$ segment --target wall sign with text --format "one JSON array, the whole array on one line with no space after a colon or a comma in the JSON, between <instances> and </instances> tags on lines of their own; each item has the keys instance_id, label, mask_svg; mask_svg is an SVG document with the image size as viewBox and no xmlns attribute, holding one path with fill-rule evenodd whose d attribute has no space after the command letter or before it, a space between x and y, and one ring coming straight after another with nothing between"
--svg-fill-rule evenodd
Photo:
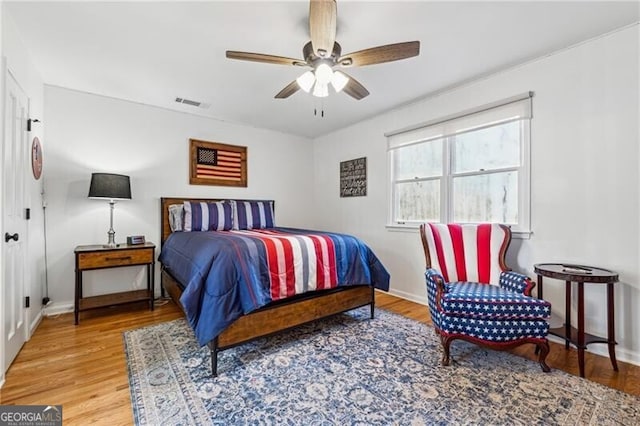
<instances>
[{"instance_id":1,"label":"wall sign with text","mask_svg":"<svg viewBox=\"0 0 640 426\"><path fill-rule=\"evenodd\" d=\"M367 196L367 174L366 157L340 162L340 196L343 197Z\"/></svg>"}]
</instances>

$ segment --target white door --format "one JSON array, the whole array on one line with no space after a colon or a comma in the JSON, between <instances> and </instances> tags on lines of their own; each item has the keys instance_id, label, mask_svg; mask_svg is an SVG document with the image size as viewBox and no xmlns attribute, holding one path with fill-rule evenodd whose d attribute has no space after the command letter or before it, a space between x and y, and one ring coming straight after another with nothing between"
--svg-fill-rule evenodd
<instances>
[{"instance_id":1,"label":"white door","mask_svg":"<svg viewBox=\"0 0 640 426\"><path fill-rule=\"evenodd\" d=\"M25 171L28 167L27 156L28 150L27 129L28 99L11 74L6 72L4 145L2 162L3 184L3 213L2 245L3 243L2 269L4 276L4 340L5 358L4 372L10 366L26 339L25 310L25 266L27 231L25 212Z\"/></svg>"}]
</instances>

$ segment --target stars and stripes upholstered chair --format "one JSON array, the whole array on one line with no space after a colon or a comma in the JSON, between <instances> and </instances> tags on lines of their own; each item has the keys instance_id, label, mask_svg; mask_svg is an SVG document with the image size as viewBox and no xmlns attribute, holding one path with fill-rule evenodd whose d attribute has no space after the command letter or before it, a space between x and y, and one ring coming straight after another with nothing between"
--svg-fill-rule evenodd
<instances>
[{"instance_id":1,"label":"stars and stripes upholstered chair","mask_svg":"<svg viewBox=\"0 0 640 426\"><path fill-rule=\"evenodd\" d=\"M442 365L450 365L450 344L457 339L462 339L490 349L507 350L526 343L537 345L538 361L544 372L551 371L545 361L549 348L547 337L549 326L546 320L550 317L551 306L548 302L530 296L535 284L526 276L508 269L505 263L505 254L511 240L511 231L507 226L499 224L441 224L427 223L419 227L425 255L427 268L425 274L429 308L433 324L443 346Z\"/></svg>"}]
</instances>

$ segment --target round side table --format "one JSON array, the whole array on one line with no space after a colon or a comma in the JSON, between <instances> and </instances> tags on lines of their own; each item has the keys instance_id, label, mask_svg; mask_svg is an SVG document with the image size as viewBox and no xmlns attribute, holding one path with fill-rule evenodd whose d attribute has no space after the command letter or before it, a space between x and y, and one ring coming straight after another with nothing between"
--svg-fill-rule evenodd
<instances>
[{"instance_id":1,"label":"round side table","mask_svg":"<svg viewBox=\"0 0 640 426\"><path fill-rule=\"evenodd\" d=\"M615 350L614 297L614 283L618 281L618 274L610 270L591 266L557 263L540 263L533 266L537 275L538 291L539 298L543 298L543 277L552 278L565 281L565 326L550 329L549 333L565 340L565 346L568 350L570 343L577 347L580 376L584 378L584 351L588 344L595 343L607 343L611 363L614 370L618 371ZM585 333L584 328L584 283L607 284L607 334L606 338ZM571 306L572 282L576 282L578 286L578 298L577 329L571 326Z\"/></svg>"}]
</instances>

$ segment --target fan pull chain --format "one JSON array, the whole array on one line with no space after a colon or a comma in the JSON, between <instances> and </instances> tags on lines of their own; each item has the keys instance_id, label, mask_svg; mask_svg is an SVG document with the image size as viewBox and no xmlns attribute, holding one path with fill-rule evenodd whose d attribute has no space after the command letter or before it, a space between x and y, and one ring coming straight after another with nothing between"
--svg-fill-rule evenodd
<instances>
[{"instance_id":1,"label":"fan pull chain","mask_svg":"<svg viewBox=\"0 0 640 426\"><path fill-rule=\"evenodd\" d=\"M324 100L321 100L320 113L320 115L323 119L324 117ZM315 107L314 108L314 116L317 116L318 114L318 110L317 106ZM316 102L317 104L317 101Z\"/></svg>"}]
</instances>

